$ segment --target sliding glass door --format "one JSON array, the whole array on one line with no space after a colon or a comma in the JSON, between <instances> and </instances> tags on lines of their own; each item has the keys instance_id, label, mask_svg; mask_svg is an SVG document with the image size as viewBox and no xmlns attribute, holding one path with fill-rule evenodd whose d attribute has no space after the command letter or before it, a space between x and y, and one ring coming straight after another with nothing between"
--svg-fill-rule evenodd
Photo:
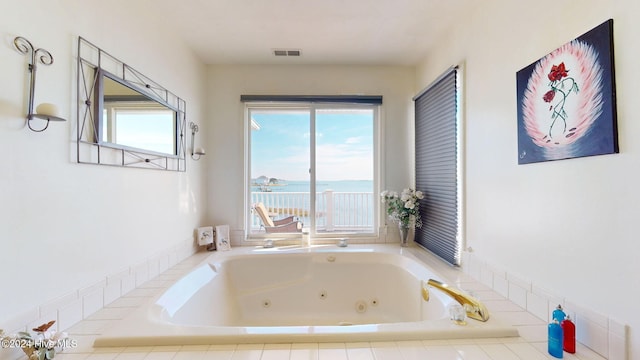
<instances>
[{"instance_id":1,"label":"sliding glass door","mask_svg":"<svg viewBox=\"0 0 640 360\"><path fill-rule=\"evenodd\" d=\"M250 237L272 236L276 233L283 236L293 236L305 227L314 236L343 236L374 233L376 228L376 212L377 204L375 171L376 163L377 106L365 105L266 105L252 104L247 106L248 136L248 175L249 203L247 216ZM286 219L285 223L278 222ZM297 222L295 226L290 222Z\"/></svg>"}]
</instances>

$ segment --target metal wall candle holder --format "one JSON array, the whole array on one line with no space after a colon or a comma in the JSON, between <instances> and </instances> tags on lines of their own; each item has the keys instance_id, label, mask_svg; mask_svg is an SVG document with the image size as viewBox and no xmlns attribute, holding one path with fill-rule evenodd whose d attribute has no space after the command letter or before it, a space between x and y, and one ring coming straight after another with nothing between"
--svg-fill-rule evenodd
<instances>
[{"instance_id":1,"label":"metal wall candle holder","mask_svg":"<svg viewBox=\"0 0 640 360\"><path fill-rule=\"evenodd\" d=\"M50 121L65 121L65 119L58 117L57 108L54 104L44 103L39 105L34 114L34 97L36 77L37 63L44 65L51 65L53 62L53 58L50 52L41 48L35 48L30 41L23 37L18 36L14 40L14 45L17 50L24 55L28 55L30 58L28 66L29 78L29 92L27 118L27 124L30 130L37 132L41 132L47 129ZM34 129L31 125L32 119L37 119L46 120L46 125L40 129Z\"/></svg>"},{"instance_id":2,"label":"metal wall candle holder","mask_svg":"<svg viewBox=\"0 0 640 360\"><path fill-rule=\"evenodd\" d=\"M199 129L198 125L192 122L189 123L192 135L191 140L191 156L193 160L199 160L201 156L206 154L205 150L204 149L199 147L197 149L195 146L195 135L199 130Z\"/></svg>"}]
</instances>

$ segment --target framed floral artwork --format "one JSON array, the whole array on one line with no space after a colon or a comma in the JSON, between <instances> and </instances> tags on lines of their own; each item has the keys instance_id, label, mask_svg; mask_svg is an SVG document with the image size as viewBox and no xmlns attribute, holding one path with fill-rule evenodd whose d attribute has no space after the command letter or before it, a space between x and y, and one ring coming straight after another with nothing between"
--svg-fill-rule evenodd
<instances>
[{"instance_id":1,"label":"framed floral artwork","mask_svg":"<svg viewBox=\"0 0 640 360\"><path fill-rule=\"evenodd\" d=\"M203 246L207 245L207 250L210 251L217 249L214 240L214 230L212 226L206 226L204 227L200 227L196 229L197 233L197 239L198 245Z\"/></svg>"},{"instance_id":2,"label":"framed floral artwork","mask_svg":"<svg viewBox=\"0 0 640 360\"><path fill-rule=\"evenodd\" d=\"M537 61L517 72L518 156L518 163L522 164L607 154L618 153L613 41L613 20L611 19L579 37L565 44Z\"/></svg>"},{"instance_id":3,"label":"framed floral artwork","mask_svg":"<svg viewBox=\"0 0 640 360\"><path fill-rule=\"evenodd\" d=\"M217 250L226 251L231 250L231 246L229 232L229 225L220 225L215 227L216 245Z\"/></svg>"}]
</instances>

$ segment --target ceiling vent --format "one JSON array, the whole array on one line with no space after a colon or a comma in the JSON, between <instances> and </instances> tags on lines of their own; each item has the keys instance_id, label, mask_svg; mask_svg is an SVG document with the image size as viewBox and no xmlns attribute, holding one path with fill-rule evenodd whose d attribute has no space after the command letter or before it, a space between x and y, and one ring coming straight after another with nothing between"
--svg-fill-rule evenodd
<instances>
[{"instance_id":1,"label":"ceiling vent","mask_svg":"<svg viewBox=\"0 0 640 360\"><path fill-rule=\"evenodd\" d=\"M301 50L299 49L274 49L273 52L274 56L279 57L297 57L301 56Z\"/></svg>"}]
</instances>

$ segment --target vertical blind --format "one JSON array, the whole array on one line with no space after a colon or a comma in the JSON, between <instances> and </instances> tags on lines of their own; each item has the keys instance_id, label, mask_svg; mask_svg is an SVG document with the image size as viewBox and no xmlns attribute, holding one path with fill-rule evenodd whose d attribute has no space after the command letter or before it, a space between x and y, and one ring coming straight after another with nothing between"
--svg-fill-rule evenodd
<instances>
[{"instance_id":1,"label":"vertical blind","mask_svg":"<svg viewBox=\"0 0 640 360\"><path fill-rule=\"evenodd\" d=\"M452 67L414 98L415 116L416 189L421 191L426 195L420 206L420 213L423 224L421 228L416 229L415 241L432 252L453 265L460 265L458 186L458 155L457 133L458 129L457 108L457 67Z\"/></svg>"}]
</instances>

